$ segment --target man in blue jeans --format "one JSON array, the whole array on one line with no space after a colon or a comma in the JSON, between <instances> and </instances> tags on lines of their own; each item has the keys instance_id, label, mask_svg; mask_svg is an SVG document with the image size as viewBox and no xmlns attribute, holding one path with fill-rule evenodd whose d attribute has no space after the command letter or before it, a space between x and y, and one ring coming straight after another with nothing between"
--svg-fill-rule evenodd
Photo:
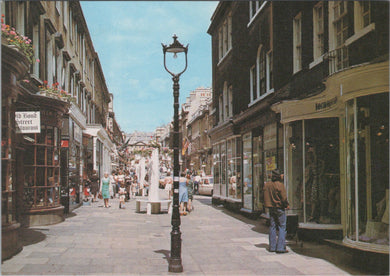
<instances>
[{"instance_id":1,"label":"man in blue jeans","mask_svg":"<svg viewBox=\"0 0 390 276\"><path fill-rule=\"evenodd\" d=\"M270 218L269 241L269 251L279 253L287 253L285 244L286 230L286 218L285 209L289 209L289 204L287 200L287 195L286 190L283 183L283 174L277 169L272 171L272 181L265 183L264 190L264 199L265 207L269 208ZM277 238L277 228L279 233Z\"/></svg>"}]
</instances>

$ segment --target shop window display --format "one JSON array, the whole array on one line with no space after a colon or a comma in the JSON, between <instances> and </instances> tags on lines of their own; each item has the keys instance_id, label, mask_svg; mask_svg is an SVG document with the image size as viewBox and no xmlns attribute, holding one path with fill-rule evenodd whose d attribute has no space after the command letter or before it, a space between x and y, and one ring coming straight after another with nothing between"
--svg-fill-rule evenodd
<instances>
[{"instance_id":1,"label":"shop window display","mask_svg":"<svg viewBox=\"0 0 390 276\"><path fill-rule=\"evenodd\" d=\"M227 195L227 175L226 171L227 165L226 146L226 142L224 142L220 144L221 171L221 183L220 181L221 189L221 196L226 197Z\"/></svg>"},{"instance_id":2,"label":"shop window display","mask_svg":"<svg viewBox=\"0 0 390 276\"><path fill-rule=\"evenodd\" d=\"M389 246L389 163L389 111L388 107L389 97L387 93L362 97L351 100L347 103L347 173L348 195L348 238L353 241L357 241L375 244L381 246Z\"/></svg>"},{"instance_id":3,"label":"shop window display","mask_svg":"<svg viewBox=\"0 0 390 276\"><path fill-rule=\"evenodd\" d=\"M287 174L287 184L288 194L290 206L290 212L298 215L300 221L303 221L304 215L304 210L303 206L304 198L303 199L304 192L302 182L303 184L303 162L302 137L303 133L302 131L303 127L302 121L298 121L290 123L286 126L286 133L287 141L285 142L288 148L286 164Z\"/></svg>"},{"instance_id":4,"label":"shop window display","mask_svg":"<svg viewBox=\"0 0 390 276\"><path fill-rule=\"evenodd\" d=\"M308 222L314 222L324 224L336 224L341 223L341 219L340 212L341 208L340 203L340 186L339 163L339 127L338 118L328 118L322 119L305 120L305 184L306 206L306 216Z\"/></svg>"},{"instance_id":5,"label":"shop window display","mask_svg":"<svg viewBox=\"0 0 390 276\"><path fill-rule=\"evenodd\" d=\"M13 144L14 139L15 141L15 129L11 126L14 126L15 122L14 112L11 112L11 99L3 99L2 108L2 142L1 147L2 173L2 177L1 181L2 185L2 226L6 225L11 224L16 221L16 208L15 180L15 154Z\"/></svg>"},{"instance_id":6,"label":"shop window display","mask_svg":"<svg viewBox=\"0 0 390 276\"><path fill-rule=\"evenodd\" d=\"M300 121L289 123L286 128L286 134L288 149L287 169L288 177L288 193L292 212L299 215L299 220L307 223L328 224L341 224L341 218L340 191L339 154L339 125L338 118L325 118Z\"/></svg>"},{"instance_id":7,"label":"shop window display","mask_svg":"<svg viewBox=\"0 0 390 276\"><path fill-rule=\"evenodd\" d=\"M218 144L213 146L213 171L214 175L213 194L216 195L220 195L220 157L219 152L220 145Z\"/></svg>"},{"instance_id":8,"label":"shop window display","mask_svg":"<svg viewBox=\"0 0 390 276\"><path fill-rule=\"evenodd\" d=\"M263 173L263 136L259 133L253 134L253 181L254 203L254 209L258 211L263 211L263 188L264 184Z\"/></svg>"},{"instance_id":9,"label":"shop window display","mask_svg":"<svg viewBox=\"0 0 390 276\"><path fill-rule=\"evenodd\" d=\"M240 176L241 172L241 145L239 137L235 137L227 140L227 155L228 161L227 159L228 189L228 197L235 199L241 199L241 180Z\"/></svg>"},{"instance_id":10,"label":"shop window display","mask_svg":"<svg viewBox=\"0 0 390 276\"><path fill-rule=\"evenodd\" d=\"M59 194L60 190L59 185L59 157L60 143L59 139L60 129L50 126L41 126L41 133L37 134L30 134L26 135L25 144L26 142L25 161L25 172L24 195L25 209L56 207L60 205L59 198Z\"/></svg>"},{"instance_id":11,"label":"shop window display","mask_svg":"<svg viewBox=\"0 0 390 276\"><path fill-rule=\"evenodd\" d=\"M252 177L252 137L251 133L246 133L248 134L244 134L242 141L243 143L243 207L246 209L252 210L253 207L252 202L253 204L252 196L253 198Z\"/></svg>"}]
</instances>

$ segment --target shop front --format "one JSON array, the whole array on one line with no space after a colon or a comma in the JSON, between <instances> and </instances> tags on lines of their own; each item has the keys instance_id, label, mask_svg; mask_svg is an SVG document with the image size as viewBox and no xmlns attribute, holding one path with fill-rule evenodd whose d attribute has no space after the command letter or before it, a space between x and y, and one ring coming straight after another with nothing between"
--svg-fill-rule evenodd
<instances>
[{"instance_id":1,"label":"shop front","mask_svg":"<svg viewBox=\"0 0 390 276\"><path fill-rule=\"evenodd\" d=\"M241 205L242 200L241 175L241 136L235 135L236 136L231 136L213 145L213 155L214 181L213 198L235 205Z\"/></svg>"},{"instance_id":2,"label":"shop front","mask_svg":"<svg viewBox=\"0 0 390 276\"><path fill-rule=\"evenodd\" d=\"M20 168L20 163L17 163L18 155L17 142L21 137L16 134L16 126L15 117L16 103L20 95L26 92L19 87L19 82L24 76L28 70L30 64L26 56L20 51L2 43L1 48L2 59L1 69L2 82L1 80L2 100L1 105L2 111L1 152L1 161L2 165L1 178L2 195L1 196L2 201L1 210L2 218L1 222L2 230L2 260L9 258L22 250L22 244L19 238L19 232L21 224L22 201L19 195L23 193L23 186L19 183L21 175L17 168Z\"/></svg>"},{"instance_id":3,"label":"shop front","mask_svg":"<svg viewBox=\"0 0 390 276\"><path fill-rule=\"evenodd\" d=\"M283 148L282 129L280 124L273 118L274 122L269 122L264 125L258 126L254 128L249 132L244 133L242 137L242 155L243 191L243 200L242 211L252 213L266 213L267 211L264 205L264 195L263 193L264 183L271 180L271 171L277 169L283 171Z\"/></svg>"},{"instance_id":4,"label":"shop front","mask_svg":"<svg viewBox=\"0 0 390 276\"><path fill-rule=\"evenodd\" d=\"M20 150L19 158L22 159L24 179L23 192L23 209L22 224L26 226L36 226L54 224L64 220L63 213L63 207L60 200L61 190L60 180L61 130L63 127L63 116L68 110L69 104L65 101L38 95L27 95L21 97L16 109L16 116L23 117L40 117L40 131L29 132L19 130L23 138L18 146ZM40 114L36 116L33 114Z\"/></svg>"},{"instance_id":5,"label":"shop front","mask_svg":"<svg viewBox=\"0 0 390 276\"><path fill-rule=\"evenodd\" d=\"M273 105L273 109L280 114L284 129L285 178L291 208L289 212L299 215L300 229L313 230L331 230L339 238L344 237L343 243L348 246L372 252L389 253L388 202L389 190L389 176L388 172L389 160L388 130L389 124L389 93L388 62L360 66L334 74L327 79L325 90L318 95L301 100L284 102Z\"/></svg>"}]
</instances>

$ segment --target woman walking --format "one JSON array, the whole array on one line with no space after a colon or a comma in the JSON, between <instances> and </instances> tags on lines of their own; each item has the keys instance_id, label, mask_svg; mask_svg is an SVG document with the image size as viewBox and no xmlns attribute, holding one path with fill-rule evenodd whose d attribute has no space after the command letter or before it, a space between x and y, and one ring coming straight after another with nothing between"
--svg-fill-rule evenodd
<instances>
[{"instance_id":1,"label":"woman walking","mask_svg":"<svg viewBox=\"0 0 390 276\"><path fill-rule=\"evenodd\" d=\"M186 182L188 196L187 211L190 212L193 210L192 202L193 198L194 184L191 178L191 175L189 174L187 174L187 184Z\"/></svg>"},{"instance_id":2,"label":"woman walking","mask_svg":"<svg viewBox=\"0 0 390 276\"><path fill-rule=\"evenodd\" d=\"M179 194L180 210L179 208L180 215L187 215L187 213L185 210L188 200L188 192L186 184L187 184L187 180L183 171L181 174L181 176L179 182Z\"/></svg>"},{"instance_id":3,"label":"woman walking","mask_svg":"<svg viewBox=\"0 0 390 276\"><path fill-rule=\"evenodd\" d=\"M104 200L104 207L106 208L110 207L109 202L111 186L110 179L108 176L108 172L104 173L104 176L101 181L100 192L101 193Z\"/></svg>"}]
</instances>

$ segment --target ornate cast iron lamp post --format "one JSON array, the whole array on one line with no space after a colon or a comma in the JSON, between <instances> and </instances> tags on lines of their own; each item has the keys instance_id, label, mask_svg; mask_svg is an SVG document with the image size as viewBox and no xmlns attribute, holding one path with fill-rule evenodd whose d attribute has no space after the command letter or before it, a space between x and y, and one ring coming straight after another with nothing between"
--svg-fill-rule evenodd
<instances>
[{"instance_id":1,"label":"ornate cast iron lamp post","mask_svg":"<svg viewBox=\"0 0 390 276\"><path fill-rule=\"evenodd\" d=\"M182 272L183 270L181 255L181 238L180 225L179 202L179 175L180 171L179 156L179 119L178 115L179 103L179 77L184 73L187 68L187 60L188 44L185 48L177 39L178 36L174 35L172 44L168 46L162 44L164 57L164 69L172 76L173 84L174 108L174 122L173 137L174 159L173 190L174 188L173 199L173 206L171 222L172 226L171 237L171 254L169 262L169 272ZM185 68L179 73L174 73L169 70L166 65L166 52L173 53L173 57L176 58L178 53L185 53Z\"/></svg>"}]
</instances>

